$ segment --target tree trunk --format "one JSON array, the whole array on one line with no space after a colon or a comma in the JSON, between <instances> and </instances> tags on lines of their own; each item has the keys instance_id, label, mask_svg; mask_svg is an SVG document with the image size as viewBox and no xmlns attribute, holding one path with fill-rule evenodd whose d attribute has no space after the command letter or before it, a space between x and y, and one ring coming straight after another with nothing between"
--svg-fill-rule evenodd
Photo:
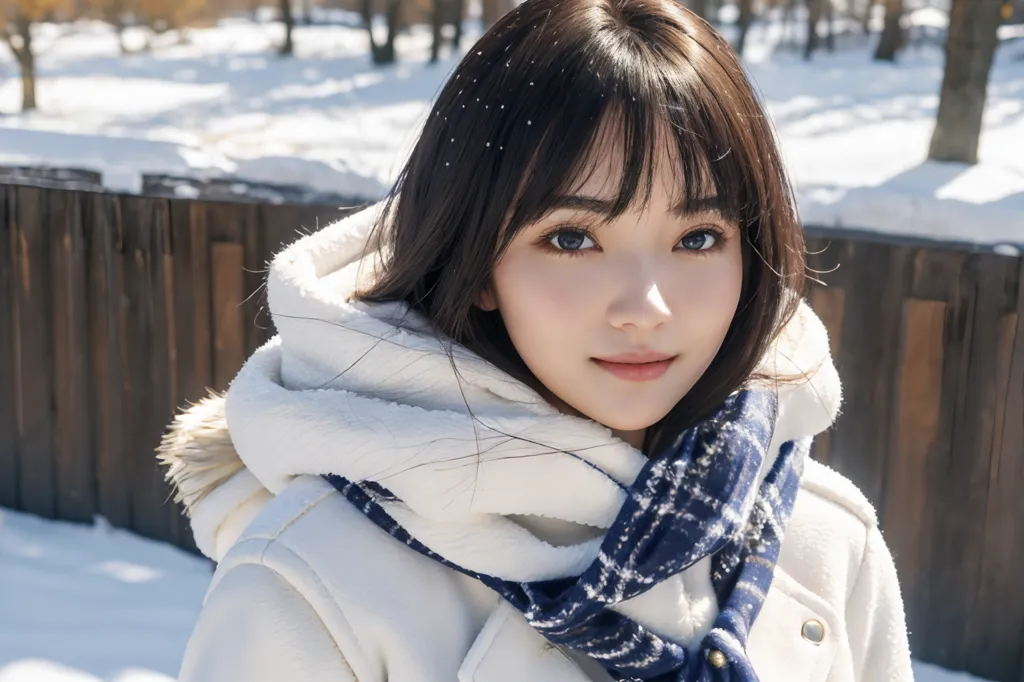
<instances>
[{"instance_id":1,"label":"tree trunk","mask_svg":"<svg viewBox=\"0 0 1024 682\"><path fill-rule=\"evenodd\" d=\"M454 0L453 5L453 13L451 19L454 26L454 33L452 46L455 53L460 54L463 35L463 18L465 14L465 0Z\"/></svg>"},{"instance_id":2,"label":"tree trunk","mask_svg":"<svg viewBox=\"0 0 1024 682\"><path fill-rule=\"evenodd\" d=\"M877 0L866 0L865 4L864 13L861 19L864 33L870 33L871 19L873 14L873 10Z\"/></svg>"},{"instance_id":3,"label":"tree trunk","mask_svg":"<svg viewBox=\"0 0 1024 682\"><path fill-rule=\"evenodd\" d=\"M782 43L788 46L795 45L795 39L792 34L792 26L795 10L796 0L784 0L783 15L783 28Z\"/></svg>"},{"instance_id":4,"label":"tree trunk","mask_svg":"<svg viewBox=\"0 0 1024 682\"><path fill-rule=\"evenodd\" d=\"M876 60L893 62L899 50L903 47L904 37L901 22L903 7L902 0L886 0L886 8L884 28L874 58Z\"/></svg>"},{"instance_id":5,"label":"tree trunk","mask_svg":"<svg viewBox=\"0 0 1024 682\"><path fill-rule=\"evenodd\" d=\"M835 17L834 4L833 0L822 0L824 4L824 8L826 24L826 49L830 52L835 52L835 30L834 21Z\"/></svg>"},{"instance_id":6,"label":"tree trunk","mask_svg":"<svg viewBox=\"0 0 1024 682\"><path fill-rule=\"evenodd\" d=\"M809 61L819 45L819 39L817 31L817 27L821 17L823 0L807 0L808 10L808 16L807 33L804 54L804 60Z\"/></svg>"},{"instance_id":7,"label":"tree trunk","mask_svg":"<svg viewBox=\"0 0 1024 682\"><path fill-rule=\"evenodd\" d=\"M482 20L485 27L490 27L511 10L513 6L512 0L482 0Z\"/></svg>"},{"instance_id":8,"label":"tree trunk","mask_svg":"<svg viewBox=\"0 0 1024 682\"><path fill-rule=\"evenodd\" d=\"M739 14L737 24L739 32L735 49L736 53L741 57L743 56L746 41L749 30L754 18L753 0L739 0Z\"/></svg>"},{"instance_id":9,"label":"tree trunk","mask_svg":"<svg viewBox=\"0 0 1024 682\"><path fill-rule=\"evenodd\" d=\"M689 0L688 7L696 14L704 19L708 19L709 4L708 0Z\"/></svg>"},{"instance_id":10,"label":"tree trunk","mask_svg":"<svg viewBox=\"0 0 1024 682\"><path fill-rule=\"evenodd\" d=\"M374 64L389 64L396 61L395 41L399 28L401 17L402 0L389 0L386 16L387 26L387 34L384 44L377 44L373 30L373 0L362 0L361 7L361 13L369 35L371 54L371 59Z\"/></svg>"},{"instance_id":11,"label":"tree trunk","mask_svg":"<svg viewBox=\"0 0 1024 682\"><path fill-rule=\"evenodd\" d=\"M294 52L293 36L294 20L291 4L291 0L280 0L279 5L280 7L281 19L285 27L285 39L279 50L279 54L283 56L291 56Z\"/></svg>"},{"instance_id":12,"label":"tree trunk","mask_svg":"<svg viewBox=\"0 0 1024 682\"><path fill-rule=\"evenodd\" d=\"M308 26L308 25L312 25L313 21L312 15L313 5L313 0L303 0L303 23Z\"/></svg>"},{"instance_id":13,"label":"tree trunk","mask_svg":"<svg viewBox=\"0 0 1024 682\"><path fill-rule=\"evenodd\" d=\"M31 21L22 16L17 16L10 23L7 29L0 30L0 34L20 67L23 94L22 107L23 113L37 109L35 56L33 50L31 30Z\"/></svg>"},{"instance_id":14,"label":"tree trunk","mask_svg":"<svg viewBox=\"0 0 1024 682\"><path fill-rule=\"evenodd\" d=\"M990 71L998 42L997 30L1001 22L1002 0L953 0L946 46L946 62L936 123L929 150L929 159L974 164L978 162L977 154Z\"/></svg>"},{"instance_id":15,"label":"tree trunk","mask_svg":"<svg viewBox=\"0 0 1024 682\"><path fill-rule=\"evenodd\" d=\"M18 58L22 76L23 96L22 111L26 112L37 110L36 87L36 73L34 59L34 55L29 51L25 51Z\"/></svg>"},{"instance_id":16,"label":"tree trunk","mask_svg":"<svg viewBox=\"0 0 1024 682\"><path fill-rule=\"evenodd\" d=\"M387 37L379 63L383 64L396 62L395 39L398 33L401 14L401 0L390 0L386 15L387 25Z\"/></svg>"},{"instance_id":17,"label":"tree trunk","mask_svg":"<svg viewBox=\"0 0 1024 682\"><path fill-rule=\"evenodd\" d=\"M433 35L430 62L435 63L439 60L441 46L443 42L443 29L446 24L452 24L454 29L453 49L456 53L459 51L462 38L462 22L465 6L464 0L433 0L432 9L432 21Z\"/></svg>"},{"instance_id":18,"label":"tree trunk","mask_svg":"<svg viewBox=\"0 0 1024 682\"><path fill-rule=\"evenodd\" d=\"M432 38L430 63L435 63L439 60L440 48L443 37L442 33L444 24L443 15L445 0L433 0L431 17L432 27Z\"/></svg>"}]
</instances>

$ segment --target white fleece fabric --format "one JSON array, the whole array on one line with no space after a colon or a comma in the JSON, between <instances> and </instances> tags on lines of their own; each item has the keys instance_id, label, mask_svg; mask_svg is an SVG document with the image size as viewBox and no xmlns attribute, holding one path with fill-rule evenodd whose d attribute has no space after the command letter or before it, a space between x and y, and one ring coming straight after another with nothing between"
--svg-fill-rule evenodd
<instances>
[{"instance_id":1,"label":"white fleece fabric","mask_svg":"<svg viewBox=\"0 0 1024 682\"><path fill-rule=\"evenodd\" d=\"M388 505L388 512L424 544L463 567L511 580L532 581L575 575L595 559L602 535L624 500L619 484L631 484L645 462L644 455L592 421L559 413L534 391L457 345L451 359L425 319L400 304L368 305L349 299L358 284L373 276L373 255L365 254L367 235L380 209L376 205L303 238L274 258L268 284L270 309L279 334L249 359L228 390L225 411L230 440L245 467L191 507L198 547L218 561L251 545L251 527L261 527L260 508L275 506L294 486L316 486L310 476L332 473L352 479L379 481L403 501ZM787 440L816 434L832 425L842 396L823 325L804 303L762 362L762 370L781 376L804 375L803 379L778 384L779 416L772 452ZM618 608L664 636L691 646L699 642L718 614L707 559ZM823 500L832 494L860 528L859 544L874 515L858 491L814 482ZM194 648L189 670L209 651ZM903 608L888 616L899 632ZM301 513L311 518L322 505L319 500ZM196 647L212 646L213 636L203 635ZM332 542L331 526L324 526L322 542ZM361 667L345 656L345 669ZM260 577L253 585L277 583ZM296 599L284 588L281 599ZM356 641L372 636L355 632Z\"/></svg>"}]
</instances>

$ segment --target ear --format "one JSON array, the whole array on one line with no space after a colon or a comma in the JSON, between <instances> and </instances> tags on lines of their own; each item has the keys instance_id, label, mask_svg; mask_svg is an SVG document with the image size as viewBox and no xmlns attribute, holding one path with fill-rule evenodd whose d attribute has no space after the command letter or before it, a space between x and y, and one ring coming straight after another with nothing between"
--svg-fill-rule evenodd
<instances>
[{"instance_id":1,"label":"ear","mask_svg":"<svg viewBox=\"0 0 1024 682\"><path fill-rule=\"evenodd\" d=\"M488 312L496 310L498 307L497 302L490 285L488 284L479 293L475 302L476 307L484 311Z\"/></svg>"}]
</instances>

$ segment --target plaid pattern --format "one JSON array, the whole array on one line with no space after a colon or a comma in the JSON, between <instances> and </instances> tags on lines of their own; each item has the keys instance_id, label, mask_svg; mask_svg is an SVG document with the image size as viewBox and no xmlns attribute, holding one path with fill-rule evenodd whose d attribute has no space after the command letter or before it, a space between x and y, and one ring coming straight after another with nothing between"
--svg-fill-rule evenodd
<instances>
[{"instance_id":1,"label":"plaid pattern","mask_svg":"<svg viewBox=\"0 0 1024 682\"><path fill-rule=\"evenodd\" d=\"M777 397L769 391L743 390L729 397L715 415L681 434L672 449L647 463L628 491L629 495L604 538L597 559L578 577L531 583L517 583L475 573L448 562L408 534L380 504L398 500L376 482L355 482L331 474L324 478L385 531L417 551L486 584L522 612L528 622L554 644L571 648L598 660L616 679L667 682L755 682L758 678L745 653L749 631L760 610L772 580L785 529L789 521L811 439L787 442L759 487L756 481L771 441L777 413ZM661 638L632 619L607 607L638 595L712 554L712 580L721 611L695 656L676 643ZM716 667L710 654L716 650L725 655L726 666Z\"/></svg>"}]
</instances>

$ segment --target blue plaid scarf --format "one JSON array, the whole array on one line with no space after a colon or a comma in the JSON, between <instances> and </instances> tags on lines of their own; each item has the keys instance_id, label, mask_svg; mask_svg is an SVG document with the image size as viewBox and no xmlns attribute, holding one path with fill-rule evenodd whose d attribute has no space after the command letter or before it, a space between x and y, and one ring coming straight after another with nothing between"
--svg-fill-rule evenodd
<instances>
[{"instance_id":1,"label":"blue plaid scarf","mask_svg":"<svg viewBox=\"0 0 1024 682\"><path fill-rule=\"evenodd\" d=\"M354 482L335 475L324 476L345 497L385 531L417 551L486 584L523 613L528 623L554 644L574 649L600 662L616 679L667 682L756 682L758 678L746 654L747 639L772 580L783 537L799 487L810 438L785 443L759 487L757 481L771 441L777 414L776 395L768 391L744 390L731 395L713 416L683 432L665 454L649 460L627 491L627 498L604 537L597 559L577 577L528 583L514 582L472 572L445 560L408 534L380 505L397 499L375 482ZM610 606L635 597L707 556L712 556L712 581L719 604L719 615L695 655L676 642L665 640Z\"/></svg>"}]
</instances>

